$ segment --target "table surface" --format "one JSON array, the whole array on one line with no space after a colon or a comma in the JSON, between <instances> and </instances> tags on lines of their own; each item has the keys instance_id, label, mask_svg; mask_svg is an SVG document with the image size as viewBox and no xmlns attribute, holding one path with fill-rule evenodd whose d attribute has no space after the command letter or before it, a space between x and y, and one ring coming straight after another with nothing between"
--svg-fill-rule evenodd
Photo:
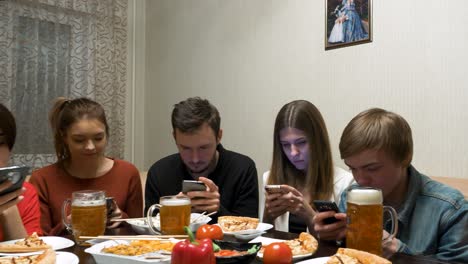
<instances>
[{"instance_id":1,"label":"table surface","mask_svg":"<svg viewBox=\"0 0 468 264\"><path fill-rule=\"evenodd\" d=\"M390 260L394 264L441 264L454 263L452 262L446 262L433 258L422 256L413 256L397 253ZM88 247L76 245L75 246L61 250L64 251L70 252L78 256L80 264L94 264L96 263L91 255L83 251ZM324 241L320 241L318 250L311 258L315 258L329 256L335 254L338 247L335 243ZM106 230L106 235L136 235L129 225L125 223L121 225L121 227L111 230ZM283 239L292 239L297 238L297 234L278 231L274 230L271 230L262 236ZM225 236L226 240L234 240L236 239L230 236ZM256 260L251 263L263 263L259 260ZM303 258L299 261L305 260ZM67 238L71 238L71 236Z\"/></svg>"}]
</instances>

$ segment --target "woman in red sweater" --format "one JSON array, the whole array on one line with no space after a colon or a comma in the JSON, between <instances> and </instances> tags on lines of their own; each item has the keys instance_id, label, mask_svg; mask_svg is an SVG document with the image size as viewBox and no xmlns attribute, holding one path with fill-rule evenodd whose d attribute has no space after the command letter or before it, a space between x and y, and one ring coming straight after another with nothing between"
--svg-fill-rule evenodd
<instances>
[{"instance_id":1,"label":"woman in red sweater","mask_svg":"<svg viewBox=\"0 0 468 264\"><path fill-rule=\"evenodd\" d=\"M57 159L56 163L34 171L30 181L37 189L41 206L41 226L44 232L49 235L58 235L63 234L65 229L62 223L61 209L64 201L71 196L72 192L83 190L104 190L109 198L113 196L118 206L111 216L113 218L142 217L143 213L142 188L139 173L135 166L128 162L108 157L104 155L109 132L104 110L100 104L87 98L80 98L71 100L64 98L58 98L51 110L49 118L54 137L54 142ZM115 228L119 223L108 222L108 228Z\"/></svg>"},{"instance_id":2,"label":"woman in red sweater","mask_svg":"<svg viewBox=\"0 0 468 264\"><path fill-rule=\"evenodd\" d=\"M23 238L35 232L41 235L39 201L36 191L30 183L25 182L22 189L0 196L0 241L6 240ZM12 149L15 142L16 134L16 125L14 117L8 109L2 104L0 104L0 167L7 167ZM8 182L5 182L0 185L0 192L12 185Z\"/></svg>"}]
</instances>

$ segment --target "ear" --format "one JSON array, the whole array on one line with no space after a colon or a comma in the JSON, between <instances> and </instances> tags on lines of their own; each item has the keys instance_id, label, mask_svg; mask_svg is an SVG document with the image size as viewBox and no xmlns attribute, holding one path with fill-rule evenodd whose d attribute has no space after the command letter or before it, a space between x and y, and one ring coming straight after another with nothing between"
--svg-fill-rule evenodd
<instances>
[{"instance_id":1,"label":"ear","mask_svg":"<svg viewBox=\"0 0 468 264\"><path fill-rule=\"evenodd\" d=\"M221 141L223 133L223 131L220 127L217 138L217 143L218 145Z\"/></svg>"}]
</instances>

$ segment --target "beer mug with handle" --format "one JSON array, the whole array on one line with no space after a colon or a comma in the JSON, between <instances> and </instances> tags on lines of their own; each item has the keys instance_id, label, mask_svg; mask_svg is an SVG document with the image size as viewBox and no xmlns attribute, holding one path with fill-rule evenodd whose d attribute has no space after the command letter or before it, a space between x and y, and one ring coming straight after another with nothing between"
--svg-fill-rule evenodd
<instances>
[{"instance_id":1,"label":"beer mug with handle","mask_svg":"<svg viewBox=\"0 0 468 264\"><path fill-rule=\"evenodd\" d=\"M394 238L398 231L398 223L396 211L391 207L387 206L383 206L383 198L381 190L369 187L353 186L347 190L347 218L346 241L346 247L366 251L378 255L382 255L383 229L383 219L384 211L388 211L391 217L392 227L389 237L385 238L385 240Z\"/></svg>"},{"instance_id":2,"label":"beer mug with handle","mask_svg":"<svg viewBox=\"0 0 468 264\"><path fill-rule=\"evenodd\" d=\"M158 232L154 227L154 221L152 216L155 209L159 209L160 213L160 229L161 233L168 235L181 235L185 234L184 226L190 226L191 206L191 202L189 197L183 196L165 196L160 198L160 203L152 205L148 210L147 219L150 230L154 233Z\"/></svg>"},{"instance_id":3,"label":"beer mug with handle","mask_svg":"<svg viewBox=\"0 0 468 264\"><path fill-rule=\"evenodd\" d=\"M83 190L83 191L72 192L72 199L65 200L62 207L62 219L64 224L73 234L77 243L80 244L84 242L78 238L81 236L98 236L104 234L107 220L106 195L104 191ZM69 212L71 212L71 223L67 218ZM71 211L69 208L71 204Z\"/></svg>"}]
</instances>

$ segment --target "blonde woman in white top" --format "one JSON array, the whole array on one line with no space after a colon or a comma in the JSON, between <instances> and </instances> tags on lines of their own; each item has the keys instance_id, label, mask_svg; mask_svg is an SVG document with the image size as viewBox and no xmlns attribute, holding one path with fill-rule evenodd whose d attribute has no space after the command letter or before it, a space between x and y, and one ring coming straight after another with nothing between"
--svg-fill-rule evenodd
<instances>
[{"instance_id":1,"label":"blonde woman in white top","mask_svg":"<svg viewBox=\"0 0 468 264\"><path fill-rule=\"evenodd\" d=\"M276 230L300 233L308 229L313 230L313 217L316 213L313 207L313 200L326 200L338 202L341 192L349 186L353 181L352 175L340 168L333 166L331 151L328 134L324 121L318 109L310 102L303 100L296 100L283 106L276 117L274 132L272 164L270 170L263 175L263 184L281 185L282 192L276 193L267 193L263 191L265 204L261 209L260 216L263 212L263 222L274 224Z\"/></svg>"}]
</instances>

